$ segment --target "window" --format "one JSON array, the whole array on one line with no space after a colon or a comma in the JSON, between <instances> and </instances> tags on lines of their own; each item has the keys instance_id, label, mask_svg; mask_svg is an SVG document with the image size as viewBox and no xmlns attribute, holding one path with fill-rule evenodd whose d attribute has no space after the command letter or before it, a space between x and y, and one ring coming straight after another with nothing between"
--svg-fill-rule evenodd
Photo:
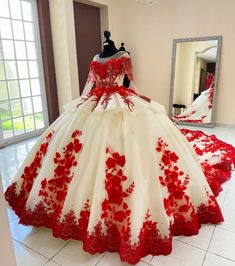
<instances>
[{"instance_id":1,"label":"window","mask_svg":"<svg viewBox=\"0 0 235 266\"><path fill-rule=\"evenodd\" d=\"M0 90L0 119L1 123L0 134L0 145L8 142L15 141L15 138L20 139L37 134L42 131L48 126L48 122L42 65L37 16L35 0L0 0Z\"/></svg>"}]
</instances>

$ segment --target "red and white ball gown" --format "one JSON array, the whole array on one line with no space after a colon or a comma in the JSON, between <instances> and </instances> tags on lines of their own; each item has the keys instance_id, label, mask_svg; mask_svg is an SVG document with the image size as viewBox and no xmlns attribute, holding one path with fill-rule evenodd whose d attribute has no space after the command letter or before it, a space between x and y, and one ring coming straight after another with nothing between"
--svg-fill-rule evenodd
<instances>
[{"instance_id":1,"label":"red and white ball gown","mask_svg":"<svg viewBox=\"0 0 235 266\"><path fill-rule=\"evenodd\" d=\"M205 86L206 90L202 92L200 96L193 101L193 102L190 106L189 105L185 111L178 115L173 116L172 119L174 121L192 122L195 123L204 123L206 124L211 123L212 107L213 103L214 83L214 74L210 73L207 73L207 78L205 84Z\"/></svg>"},{"instance_id":2,"label":"red and white ball gown","mask_svg":"<svg viewBox=\"0 0 235 266\"><path fill-rule=\"evenodd\" d=\"M24 225L43 226L51 228L54 236L64 239L76 239L82 241L84 250L92 254L105 251L118 252L122 261L134 264L147 255L171 254L172 248L172 235L197 235L202 223L219 223L224 220L214 195L206 179L196 154L182 133L177 129L166 115L162 106L133 90L132 81L129 89L122 86L125 73L133 81L131 59L127 53L121 51L118 58L110 57L104 62L92 61L86 88L87 93L66 106L66 110L43 134L32 149L13 182L6 190L5 197ZM89 91L95 82L96 88Z\"/></svg>"}]
</instances>

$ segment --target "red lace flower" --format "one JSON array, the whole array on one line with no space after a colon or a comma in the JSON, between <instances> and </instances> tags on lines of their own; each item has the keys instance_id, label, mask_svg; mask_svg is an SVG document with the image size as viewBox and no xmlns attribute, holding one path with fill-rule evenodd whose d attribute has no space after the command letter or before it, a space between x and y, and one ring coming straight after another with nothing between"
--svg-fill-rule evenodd
<instances>
[{"instance_id":1,"label":"red lace flower","mask_svg":"<svg viewBox=\"0 0 235 266\"><path fill-rule=\"evenodd\" d=\"M5 193L6 200L8 200L10 204L11 204L18 215L20 215L23 210L29 194L32 188L34 181L37 176L41 166L41 163L46 154L49 144L54 134L54 131L48 133L46 137L46 141L41 144L33 160L30 164L30 165L25 167L24 170L23 174L21 176L22 184L21 182L19 195L17 196L18 200L16 203L15 200L16 196L11 194L16 192L12 189L15 187L14 183L9 187L7 189Z\"/></svg>"},{"instance_id":2,"label":"red lace flower","mask_svg":"<svg viewBox=\"0 0 235 266\"><path fill-rule=\"evenodd\" d=\"M82 134L80 130L76 130L71 134L72 141L67 144L63 149L63 154L56 152L54 157L54 161L56 165L54 172L54 177L50 179L44 179L41 183L41 188L38 195L42 196L44 203L47 205L48 209L53 210L58 212L61 211L63 203L67 194L68 184L71 183L73 176L71 173L71 168L77 165L75 154L79 153L82 148L82 145L78 137ZM54 197L56 197L56 200L54 202L49 199Z\"/></svg>"}]
</instances>

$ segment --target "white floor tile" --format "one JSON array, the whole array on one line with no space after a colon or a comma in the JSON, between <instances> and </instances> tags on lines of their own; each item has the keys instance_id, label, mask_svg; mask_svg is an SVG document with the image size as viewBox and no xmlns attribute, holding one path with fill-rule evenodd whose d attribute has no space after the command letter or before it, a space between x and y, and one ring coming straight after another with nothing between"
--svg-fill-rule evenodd
<instances>
[{"instance_id":1,"label":"white floor tile","mask_svg":"<svg viewBox=\"0 0 235 266\"><path fill-rule=\"evenodd\" d=\"M25 245L42 254L50 259L51 258L67 244L69 243L69 241L65 241L61 239L53 237L51 230L42 228L37 232L32 235L22 242L25 244Z\"/></svg>"},{"instance_id":2,"label":"white floor tile","mask_svg":"<svg viewBox=\"0 0 235 266\"><path fill-rule=\"evenodd\" d=\"M232 173L230 185L229 190L228 192L232 192L231 193L235 192L235 170L233 170Z\"/></svg>"},{"instance_id":3,"label":"white floor tile","mask_svg":"<svg viewBox=\"0 0 235 266\"><path fill-rule=\"evenodd\" d=\"M202 250L184 243L183 243L176 240L174 241L173 242L173 250L171 254L167 256L154 256L153 260L151 261L151 265L156 266L198 266L202 264L206 252Z\"/></svg>"},{"instance_id":4,"label":"white floor tile","mask_svg":"<svg viewBox=\"0 0 235 266\"><path fill-rule=\"evenodd\" d=\"M6 164L5 166L1 167L1 173L3 178L8 178L6 179L12 180L12 178L9 178L10 175L11 177L14 170L16 172L18 170L19 166L20 165L16 162L15 162L11 165L7 163Z\"/></svg>"},{"instance_id":5,"label":"white floor tile","mask_svg":"<svg viewBox=\"0 0 235 266\"><path fill-rule=\"evenodd\" d=\"M8 209L7 207L8 219L10 223L16 220L19 220L18 216L15 214L13 210L9 207Z\"/></svg>"},{"instance_id":6,"label":"white floor tile","mask_svg":"<svg viewBox=\"0 0 235 266\"><path fill-rule=\"evenodd\" d=\"M16 169L8 173L8 179L12 182L15 177L17 173L18 169Z\"/></svg>"},{"instance_id":7,"label":"white floor tile","mask_svg":"<svg viewBox=\"0 0 235 266\"><path fill-rule=\"evenodd\" d=\"M102 258L97 265L98 266L129 266L131 265L125 262L122 262L118 253L111 253L107 252ZM141 261L138 263L134 265L139 266L145 266L150 265L142 261Z\"/></svg>"},{"instance_id":8,"label":"white floor tile","mask_svg":"<svg viewBox=\"0 0 235 266\"><path fill-rule=\"evenodd\" d=\"M222 184L222 187L223 191L221 192L220 193L217 197L216 199L218 203L221 208L223 207L225 198L227 194L231 181L231 179Z\"/></svg>"},{"instance_id":9,"label":"white floor tile","mask_svg":"<svg viewBox=\"0 0 235 266\"><path fill-rule=\"evenodd\" d=\"M136 266L148 266L151 265L144 262L141 261L140 263L136 264ZM131 265L129 264L128 264L129 266Z\"/></svg>"},{"instance_id":10,"label":"white floor tile","mask_svg":"<svg viewBox=\"0 0 235 266\"><path fill-rule=\"evenodd\" d=\"M216 255L208 252L206 256L205 260L203 264L203 266L235 266L235 262L233 262L231 261Z\"/></svg>"},{"instance_id":11,"label":"white floor tile","mask_svg":"<svg viewBox=\"0 0 235 266\"><path fill-rule=\"evenodd\" d=\"M225 198L223 205L223 209L225 209L231 211L235 211L235 191L233 191L229 188L228 192ZM232 185L231 183L230 188Z\"/></svg>"},{"instance_id":12,"label":"white floor tile","mask_svg":"<svg viewBox=\"0 0 235 266\"><path fill-rule=\"evenodd\" d=\"M46 266L60 266L60 264L58 264L52 260L48 261L45 265Z\"/></svg>"},{"instance_id":13,"label":"white floor tile","mask_svg":"<svg viewBox=\"0 0 235 266\"><path fill-rule=\"evenodd\" d=\"M173 236L173 240L176 240L180 238L181 237L183 236Z\"/></svg>"},{"instance_id":14,"label":"white floor tile","mask_svg":"<svg viewBox=\"0 0 235 266\"><path fill-rule=\"evenodd\" d=\"M0 179L0 183L1 181L3 186L4 192L11 183L11 180L7 178L4 178L4 175L2 175L2 179Z\"/></svg>"},{"instance_id":15,"label":"white floor tile","mask_svg":"<svg viewBox=\"0 0 235 266\"><path fill-rule=\"evenodd\" d=\"M48 260L49 259L45 257L34 251L15 241L14 242L14 248L16 257L17 265L18 266L43 266Z\"/></svg>"},{"instance_id":16,"label":"white floor tile","mask_svg":"<svg viewBox=\"0 0 235 266\"><path fill-rule=\"evenodd\" d=\"M219 228L223 228L234 232L235 234L235 210L229 210L229 209L225 207L223 210L224 222L219 225L216 226Z\"/></svg>"},{"instance_id":17,"label":"white floor tile","mask_svg":"<svg viewBox=\"0 0 235 266\"><path fill-rule=\"evenodd\" d=\"M18 219L10 223L10 227L12 236L12 238L20 242L22 242L40 230L40 228L38 228L30 226L25 226L18 223Z\"/></svg>"},{"instance_id":18,"label":"white floor tile","mask_svg":"<svg viewBox=\"0 0 235 266\"><path fill-rule=\"evenodd\" d=\"M101 258L104 254L101 254L91 255L83 250L81 241L72 241L62 249L53 259L55 262L64 266L92 266L96 265Z\"/></svg>"},{"instance_id":19,"label":"white floor tile","mask_svg":"<svg viewBox=\"0 0 235 266\"><path fill-rule=\"evenodd\" d=\"M216 254L235 261L235 233L216 227L215 231L212 238L209 248L209 252Z\"/></svg>"},{"instance_id":20,"label":"white floor tile","mask_svg":"<svg viewBox=\"0 0 235 266\"><path fill-rule=\"evenodd\" d=\"M26 144L23 142L24 143L20 143L16 146L17 152L18 153L22 155L25 155L25 157L28 153Z\"/></svg>"},{"instance_id":21,"label":"white floor tile","mask_svg":"<svg viewBox=\"0 0 235 266\"><path fill-rule=\"evenodd\" d=\"M151 259L152 261L153 256L151 255L149 255L145 257L140 260L147 263L150 263Z\"/></svg>"},{"instance_id":22,"label":"white floor tile","mask_svg":"<svg viewBox=\"0 0 235 266\"><path fill-rule=\"evenodd\" d=\"M207 224L206 225L202 225L198 235L194 236L188 236L190 237L185 236L179 237L178 240L191 245L202 249L207 250L208 247L214 230L215 229L215 225Z\"/></svg>"}]
</instances>

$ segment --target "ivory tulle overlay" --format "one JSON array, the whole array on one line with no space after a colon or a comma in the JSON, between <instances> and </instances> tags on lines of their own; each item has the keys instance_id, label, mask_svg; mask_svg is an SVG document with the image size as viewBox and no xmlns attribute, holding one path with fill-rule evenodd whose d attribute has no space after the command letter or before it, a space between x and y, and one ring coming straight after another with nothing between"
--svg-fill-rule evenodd
<instances>
[{"instance_id":1,"label":"ivory tulle overlay","mask_svg":"<svg viewBox=\"0 0 235 266\"><path fill-rule=\"evenodd\" d=\"M202 92L200 96L189 106L187 108L184 112L178 115L173 116L172 119L174 121L180 121L194 123L204 123L206 124L211 123L212 108L213 98L213 91L214 93L213 87L211 87L206 90Z\"/></svg>"},{"instance_id":2,"label":"ivory tulle overlay","mask_svg":"<svg viewBox=\"0 0 235 266\"><path fill-rule=\"evenodd\" d=\"M131 61L127 53L123 53L119 59L111 59L104 63L92 62L85 93L81 97L66 106L66 111L47 129L34 146L18 172L13 182L6 190L5 197L24 225L43 226L51 228L53 235L65 239L76 239L82 241L84 250L92 254L105 251L118 252L122 261L135 265L143 256L150 255L170 254L172 250L172 235L184 235L188 236L198 234L202 223L219 223L224 220L214 195L206 179L207 178L216 195L220 189L214 188L213 181L220 183L228 179L235 153L233 147L201 132L183 131L183 135L174 125L166 115L162 106L146 97L140 95L136 92L132 79ZM130 80L131 88L127 89L121 85L126 74ZM191 146L193 140L195 152ZM215 159L213 164L211 158Z\"/></svg>"},{"instance_id":3,"label":"ivory tulle overlay","mask_svg":"<svg viewBox=\"0 0 235 266\"><path fill-rule=\"evenodd\" d=\"M218 139L217 139L215 135L208 135L198 130L194 131L187 129L181 129L181 131L185 136L190 143L197 154L198 158L203 170L209 184L215 196L217 196L222 189L221 186L222 183L230 179L231 175L231 171L234 169L235 161L235 148L231 145L224 142Z\"/></svg>"}]
</instances>

